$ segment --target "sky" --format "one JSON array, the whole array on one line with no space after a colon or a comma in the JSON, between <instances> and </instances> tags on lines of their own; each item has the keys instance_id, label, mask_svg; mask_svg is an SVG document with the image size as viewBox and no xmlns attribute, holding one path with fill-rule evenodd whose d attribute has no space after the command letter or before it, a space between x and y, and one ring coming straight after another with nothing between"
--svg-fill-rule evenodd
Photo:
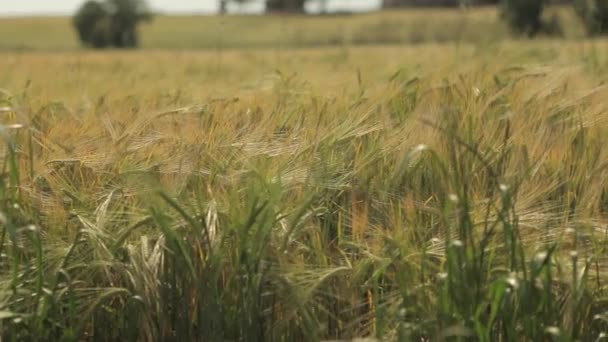
<instances>
[{"instance_id":1,"label":"sky","mask_svg":"<svg viewBox=\"0 0 608 342\"><path fill-rule=\"evenodd\" d=\"M76 10L85 0L0 0L0 16L44 15L65 15L74 13ZM218 0L147 0L151 7L157 11L168 13L186 14L189 13L215 13L218 8ZM371 10L379 8L381 0L329 0L329 11L336 11L347 10L354 11L360 11ZM231 6L230 9L234 12L259 13L264 9L263 1L255 0L251 4L243 6ZM307 10L314 12L319 8L318 4L318 0L310 0L307 6Z\"/></svg>"}]
</instances>

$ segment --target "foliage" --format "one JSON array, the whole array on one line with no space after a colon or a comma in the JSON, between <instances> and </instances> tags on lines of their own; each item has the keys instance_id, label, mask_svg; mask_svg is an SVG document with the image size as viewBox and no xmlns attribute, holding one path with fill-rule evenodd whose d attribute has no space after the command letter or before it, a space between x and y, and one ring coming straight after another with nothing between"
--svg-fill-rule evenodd
<instances>
[{"instance_id":1,"label":"foliage","mask_svg":"<svg viewBox=\"0 0 608 342\"><path fill-rule=\"evenodd\" d=\"M103 3L95 0L89 0L82 5L74 17L74 24L81 42L86 46L98 48L102 48L111 46L121 48L132 48L138 46L137 25L141 21L150 19L150 14L143 0L106 0Z\"/></svg>"},{"instance_id":2,"label":"foliage","mask_svg":"<svg viewBox=\"0 0 608 342\"><path fill-rule=\"evenodd\" d=\"M608 2L603 0L575 0L574 4L576 12L581 19L589 35L608 34Z\"/></svg>"},{"instance_id":3,"label":"foliage","mask_svg":"<svg viewBox=\"0 0 608 342\"><path fill-rule=\"evenodd\" d=\"M266 0L266 8L267 12L304 12L304 5L307 0Z\"/></svg>"},{"instance_id":4,"label":"foliage","mask_svg":"<svg viewBox=\"0 0 608 342\"><path fill-rule=\"evenodd\" d=\"M542 16L543 8L546 0L502 0L502 10L501 15L513 31L519 34L523 34L531 37L540 32L543 27Z\"/></svg>"}]
</instances>

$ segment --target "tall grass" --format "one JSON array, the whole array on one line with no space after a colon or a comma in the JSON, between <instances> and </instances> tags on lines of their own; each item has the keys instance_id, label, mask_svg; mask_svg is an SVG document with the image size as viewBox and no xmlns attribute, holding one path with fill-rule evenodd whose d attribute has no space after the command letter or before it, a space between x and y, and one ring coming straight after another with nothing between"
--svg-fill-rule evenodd
<instances>
[{"instance_id":1,"label":"tall grass","mask_svg":"<svg viewBox=\"0 0 608 342\"><path fill-rule=\"evenodd\" d=\"M606 89L588 69L558 63L513 65L479 56L474 64L456 73L421 69L416 76L404 67L373 86L364 70L351 79L357 84L339 96L317 95L301 77L278 72L264 91L241 99L217 98L198 105L180 106L172 96L146 107L136 99L102 99L76 110L57 103L38 107L30 92L2 95L3 171L0 184L1 208L0 332L5 340L263 340L278 341L368 338L405 341L444 340L516 341L525 340L602 340L606 330L606 217L608 194L606 183Z\"/></svg>"}]
</instances>

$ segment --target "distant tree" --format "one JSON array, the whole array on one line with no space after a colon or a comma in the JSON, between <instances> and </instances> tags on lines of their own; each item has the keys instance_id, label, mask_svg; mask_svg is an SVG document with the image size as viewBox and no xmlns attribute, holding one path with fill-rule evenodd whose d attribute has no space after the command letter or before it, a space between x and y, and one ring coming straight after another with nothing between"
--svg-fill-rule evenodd
<instances>
[{"instance_id":1,"label":"distant tree","mask_svg":"<svg viewBox=\"0 0 608 342\"><path fill-rule=\"evenodd\" d=\"M100 30L100 24L107 16L107 12L103 5L97 1L89 0L82 5L74 18L74 25L78 33L79 38L82 43L86 45L101 48L107 46L109 42L109 31L107 32L108 36L103 38Z\"/></svg>"},{"instance_id":2,"label":"distant tree","mask_svg":"<svg viewBox=\"0 0 608 342\"><path fill-rule=\"evenodd\" d=\"M589 35L593 35L608 34L608 1L604 0L575 0L574 4L576 12L581 19Z\"/></svg>"},{"instance_id":3,"label":"distant tree","mask_svg":"<svg viewBox=\"0 0 608 342\"><path fill-rule=\"evenodd\" d=\"M531 37L539 33L543 29L542 14L546 0L503 0L502 3L501 16L508 24L513 31L519 34L524 34Z\"/></svg>"},{"instance_id":4,"label":"distant tree","mask_svg":"<svg viewBox=\"0 0 608 342\"><path fill-rule=\"evenodd\" d=\"M116 47L127 48L132 48L138 45L137 25L142 21L148 20L152 17L144 0L106 0L109 6L111 21L112 41L112 45Z\"/></svg>"},{"instance_id":5,"label":"distant tree","mask_svg":"<svg viewBox=\"0 0 608 342\"><path fill-rule=\"evenodd\" d=\"M74 25L78 33L79 38L83 45L98 48L103 48L111 46L121 48L132 48L138 45L137 25L142 21L152 18L150 12L147 8L145 1L141 0L106 0L103 2L93 0L89 0L81 6L74 18Z\"/></svg>"},{"instance_id":6,"label":"distant tree","mask_svg":"<svg viewBox=\"0 0 608 342\"><path fill-rule=\"evenodd\" d=\"M299 13L303 13L305 10L304 6L307 0L265 0L266 8L266 12L284 12ZM252 0L220 0L220 12L221 10L221 3L225 1L233 1L239 3L246 3ZM322 6L326 5L326 0L322 0Z\"/></svg>"},{"instance_id":7,"label":"distant tree","mask_svg":"<svg viewBox=\"0 0 608 342\"><path fill-rule=\"evenodd\" d=\"M300 13L304 13L304 5L307 0L266 0L266 12L283 12Z\"/></svg>"},{"instance_id":8,"label":"distant tree","mask_svg":"<svg viewBox=\"0 0 608 342\"><path fill-rule=\"evenodd\" d=\"M226 14L228 10L227 11L228 4L228 0L220 0L219 3L219 13L222 15Z\"/></svg>"}]
</instances>

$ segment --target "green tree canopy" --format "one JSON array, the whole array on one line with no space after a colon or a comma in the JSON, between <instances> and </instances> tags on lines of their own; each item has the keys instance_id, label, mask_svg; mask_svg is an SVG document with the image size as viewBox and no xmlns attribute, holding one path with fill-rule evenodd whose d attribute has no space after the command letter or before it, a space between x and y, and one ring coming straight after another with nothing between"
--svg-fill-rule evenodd
<instances>
[{"instance_id":1,"label":"green tree canopy","mask_svg":"<svg viewBox=\"0 0 608 342\"><path fill-rule=\"evenodd\" d=\"M266 12L293 12L295 13L300 12L304 12L304 5L307 0L266 0Z\"/></svg>"},{"instance_id":2,"label":"green tree canopy","mask_svg":"<svg viewBox=\"0 0 608 342\"><path fill-rule=\"evenodd\" d=\"M587 32L591 35L608 34L608 1L604 0L575 0L574 3L575 9L577 13L582 20L586 28Z\"/></svg>"},{"instance_id":3,"label":"green tree canopy","mask_svg":"<svg viewBox=\"0 0 608 342\"><path fill-rule=\"evenodd\" d=\"M502 10L501 14L514 32L533 36L540 32L543 29L542 14L544 8L545 0L502 0Z\"/></svg>"},{"instance_id":4,"label":"green tree canopy","mask_svg":"<svg viewBox=\"0 0 608 342\"><path fill-rule=\"evenodd\" d=\"M74 18L74 25L78 33L79 38L83 45L98 48L110 47L127 48L132 48L138 45L137 25L142 21L147 20L151 18L151 14L144 0L106 0L102 2L94 0L89 0L82 5L77 12Z\"/></svg>"}]
</instances>

